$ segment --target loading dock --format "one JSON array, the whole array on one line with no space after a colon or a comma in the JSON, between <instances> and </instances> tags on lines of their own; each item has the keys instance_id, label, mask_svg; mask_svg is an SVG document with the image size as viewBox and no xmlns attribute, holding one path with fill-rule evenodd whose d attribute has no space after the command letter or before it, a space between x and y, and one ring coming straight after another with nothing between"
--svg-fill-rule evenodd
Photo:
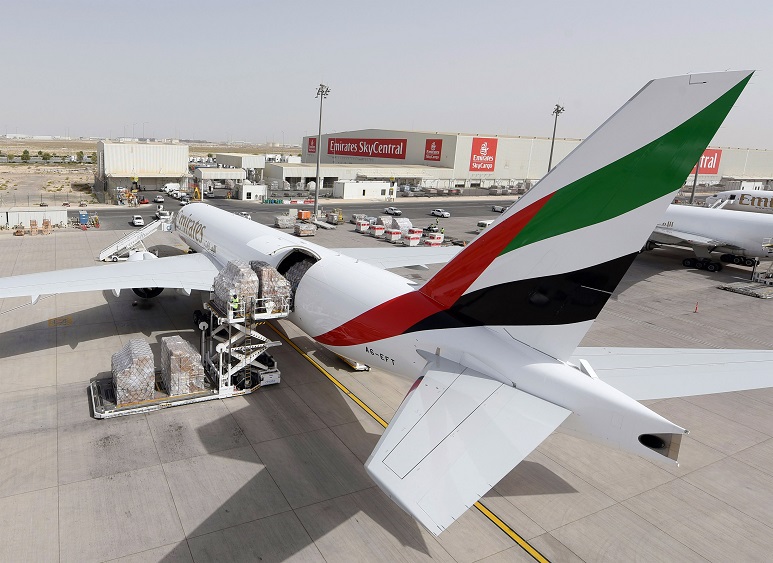
<instances>
[{"instance_id":1,"label":"loading dock","mask_svg":"<svg viewBox=\"0 0 773 563\"><path fill-rule=\"evenodd\" d=\"M249 394L262 386L280 383L280 375L277 363L267 350L272 347L280 345L280 341L273 341L258 332L258 328L269 320L287 317L290 311L290 297L238 298L239 306L225 310L219 304L213 292L205 306L206 313L195 312L194 319L201 333L200 348L201 358L204 368L205 390L198 392L171 396L161 383L161 370L156 370L155 376L156 380L154 398L124 405L118 405L112 379L93 381L89 386L89 395L94 416L99 419L145 413L170 407Z\"/></svg>"}]
</instances>

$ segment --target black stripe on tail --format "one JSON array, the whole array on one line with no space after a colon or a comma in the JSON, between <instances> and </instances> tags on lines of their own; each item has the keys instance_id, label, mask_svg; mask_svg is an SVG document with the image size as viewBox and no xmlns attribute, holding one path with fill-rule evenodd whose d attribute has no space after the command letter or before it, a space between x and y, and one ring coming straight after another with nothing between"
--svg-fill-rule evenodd
<instances>
[{"instance_id":1,"label":"black stripe on tail","mask_svg":"<svg viewBox=\"0 0 773 563\"><path fill-rule=\"evenodd\" d=\"M616 259L579 270L542 277L515 281L485 288L463 295L448 309L426 318L409 328L406 332L474 326L530 326L571 324L595 319L629 268L638 253L633 253Z\"/></svg>"}]
</instances>

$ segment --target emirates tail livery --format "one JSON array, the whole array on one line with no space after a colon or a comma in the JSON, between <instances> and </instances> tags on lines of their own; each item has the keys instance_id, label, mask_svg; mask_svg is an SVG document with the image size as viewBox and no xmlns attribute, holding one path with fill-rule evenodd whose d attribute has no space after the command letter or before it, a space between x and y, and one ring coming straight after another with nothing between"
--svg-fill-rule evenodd
<instances>
[{"instance_id":1,"label":"emirates tail livery","mask_svg":"<svg viewBox=\"0 0 773 563\"><path fill-rule=\"evenodd\" d=\"M416 380L366 464L369 474L392 499L436 535L442 532L556 429L654 460L675 464L684 429L643 406L636 400L773 386L771 351L576 349L735 102L752 75L749 71L671 77L650 82L467 247L450 258L456 249L406 248L337 250L324 248L202 203L186 206L175 218L177 232L196 254L0 279L0 298L77 291L134 288L141 295L157 294L160 288L209 290L217 273L231 260L264 260L295 281L292 321L320 343L339 354ZM421 288L386 269L399 266L449 261Z\"/></svg>"}]
</instances>

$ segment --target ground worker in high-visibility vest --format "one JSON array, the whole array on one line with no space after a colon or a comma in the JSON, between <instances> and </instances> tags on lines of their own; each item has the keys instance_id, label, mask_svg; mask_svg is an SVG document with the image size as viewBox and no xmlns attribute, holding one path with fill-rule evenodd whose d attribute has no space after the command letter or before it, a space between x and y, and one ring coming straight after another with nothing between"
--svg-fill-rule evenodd
<instances>
[{"instance_id":1,"label":"ground worker in high-visibility vest","mask_svg":"<svg viewBox=\"0 0 773 563\"><path fill-rule=\"evenodd\" d=\"M231 298L231 306L233 311L235 312L239 310L240 303L239 300L238 296L234 293Z\"/></svg>"}]
</instances>

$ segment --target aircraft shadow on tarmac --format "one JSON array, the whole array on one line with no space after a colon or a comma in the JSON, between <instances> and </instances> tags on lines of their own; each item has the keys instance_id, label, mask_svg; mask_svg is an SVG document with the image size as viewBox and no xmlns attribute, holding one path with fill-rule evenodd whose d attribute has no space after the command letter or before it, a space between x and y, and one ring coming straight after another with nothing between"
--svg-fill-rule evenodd
<instances>
[{"instance_id":1,"label":"aircraft shadow on tarmac","mask_svg":"<svg viewBox=\"0 0 773 563\"><path fill-rule=\"evenodd\" d=\"M181 336L191 338L191 343L198 349L198 334L193 335L190 330L193 326L193 310L201 307L199 292L193 292L191 297L176 294L173 290L166 290L158 297L151 299L143 299L136 296L129 290L125 290L117 298L109 291L102 292L105 303L72 311L63 313L57 317L53 299L64 300L65 305L59 307L59 311L66 311L67 294L41 298L35 305L15 299L9 304L3 303L3 310L0 314L0 321L5 314L22 312L36 319L24 326L12 325L0 329L0 359L49 350L54 347L66 346L74 352L80 346L87 350L95 347L89 343L106 337L106 325L114 325L114 336L125 337L132 334L148 337L155 334L151 347L156 355L160 353L160 337L177 335L186 330ZM114 352L120 351L121 346L117 341Z\"/></svg>"},{"instance_id":2,"label":"aircraft shadow on tarmac","mask_svg":"<svg viewBox=\"0 0 773 563\"><path fill-rule=\"evenodd\" d=\"M157 419L158 429L169 436L189 423L198 438L198 451L182 452L172 461L175 469L184 469L188 459L192 466L207 453L213 459L211 467L229 468L229 464L218 465L216 458L227 458L243 468L252 464L262 466L225 499L218 499L206 517L181 517L186 538L164 560L189 559L188 547L196 559L219 560L281 560L301 553L313 556L335 544L337 550L345 549L345 541L358 541L377 558L385 559L389 549L405 548L430 556L443 553L442 545L455 543L453 527L439 537L440 548L422 527L375 486L365 472L363 463L381 435L381 426L361 414L323 375L313 371L315 379L294 379L289 369L278 386L262 389L252 395L220 402L229 413L200 425L195 413L210 403L173 408L139 416L147 418L169 416L169 421ZM55 328L54 344L75 350L77 346L102 337L105 322L113 321L119 334L144 334L158 358L161 336L182 334L196 346L199 334L191 331L193 309L200 307L201 295L186 297L168 291L152 301L103 291L105 303L72 313L77 325L77 314L91 321L72 333ZM487 496L513 496L575 492L567 482L539 463L524 461ZM2 346L5 358L50 349L51 340L30 337L28 331L26 337L13 340L14 347ZM292 339L299 348L334 366L338 360L304 335ZM112 435L120 432L123 417L115 420L93 421ZM0 333L0 340L46 325L41 321ZM90 412L86 383L82 384L82 413ZM176 410L190 409L191 417L174 420ZM284 356L295 355L297 363L305 361L285 343ZM209 480L230 479L230 474L208 473ZM531 476L529 487L519 485L518 474ZM110 377L110 372L100 370L92 379ZM309 401L309 395L324 394L322 399ZM502 534L491 524L492 534ZM291 363L284 359L283 368Z\"/></svg>"},{"instance_id":3,"label":"aircraft shadow on tarmac","mask_svg":"<svg viewBox=\"0 0 773 563\"><path fill-rule=\"evenodd\" d=\"M264 467L193 529L184 529L194 560L282 560L300 552L317 553L317 542L321 540L322 557L329 558L336 553L325 552L333 542L338 550L344 549L347 541L362 542L361 549L372 550L372 557L383 559L388 550L400 546L431 556L442 550L427 538L432 537L417 522L389 499L365 474L363 462L380 437L381 427L370 419L358 419L339 425L325 421L317 430L311 420L329 420L332 412L347 420L352 419L352 409L359 409L337 392L325 394L325 413L314 411L316 404L302 399L304 385L316 385L305 380L296 385L283 373L283 383L237 400L247 403L243 408L225 400L231 416L249 441L252 451L245 453L244 448L222 449L220 442L211 439L215 432L211 427L224 424L220 419L195 429L201 441L212 455L242 461L247 459ZM540 463L524 461L487 496L572 493L577 490ZM240 513L275 487L283 500L272 499L276 508L254 519L244 515L244 522L235 523L231 515ZM315 359L332 359L331 354L306 337L294 337L293 342L304 352L316 351ZM287 429L288 420L295 418L308 425L307 429ZM445 539L452 543L453 527L438 539L442 547ZM334 386L321 374L315 371L320 385ZM293 401L277 400L280 394L293 394ZM529 486L519 486L521 476L528 477ZM284 343L285 352L301 357ZM165 561L176 561L174 552ZM345 522L348 528L336 531ZM492 524L492 533L501 534Z\"/></svg>"}]
</instances>

